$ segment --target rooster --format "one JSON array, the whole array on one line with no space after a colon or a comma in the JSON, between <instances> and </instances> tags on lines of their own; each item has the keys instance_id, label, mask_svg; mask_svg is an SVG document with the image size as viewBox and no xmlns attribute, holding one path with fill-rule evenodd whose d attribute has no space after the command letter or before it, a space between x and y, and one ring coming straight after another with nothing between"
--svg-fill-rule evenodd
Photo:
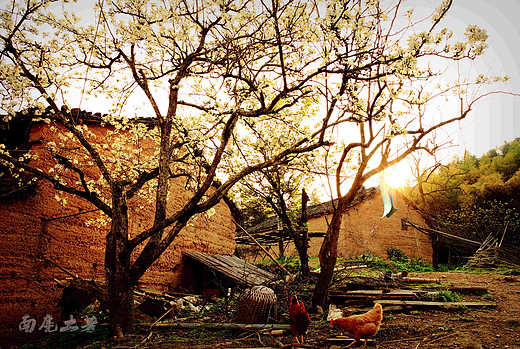
<instances>
[{"instance_id":1,"label":"rooster","mask_svg":"<svg viewBox=\"0 0 520 349\"><path fill-rule=\"evenodd\" d=\"M298 344L304 344L303 335L306 334L308 328L310 324L310 317L305 308L303 301L298 301L297 296L290 298L289 312L290 318L290 329ZM299 335L301 339L301 343L299 340Z\"/></svg>"},{"instance_id":2,"label":"rooster","mask_svg":"<svg viewBox=\"0 0 520 349\"><path fill-rule=\"evenodd\" d=\"M354 335L354 341L345 348L347 348L355 343L359 342L362 337L365 341L363 348L365 348L367 343L368 337L374 336L379 329L382 319L382 306L377 303L372 310L360 315L355 315L348 317L331 320L331 327L338 326L350 333Z\"/></svg>"}]
</instances>

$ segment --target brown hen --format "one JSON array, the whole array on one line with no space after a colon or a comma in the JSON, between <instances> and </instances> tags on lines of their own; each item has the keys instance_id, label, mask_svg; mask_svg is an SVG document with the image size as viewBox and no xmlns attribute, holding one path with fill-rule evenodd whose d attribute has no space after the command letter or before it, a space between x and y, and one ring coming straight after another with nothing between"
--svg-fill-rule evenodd
<instances>
[{"instance_id":1,"label":"brown hen","mask_svg":"<svg viewBox=\"0 0 520 349\"><path fill-rule=\"evenodd\" d=\"M377 303L372 310L360 315L355 315L345 318L339 318L331 321L331 326L338 326L350 333L354 335L355 341L346 347L347 348L355 343L359 342L362 337L365 341L363 348L365 348L367 343L368 337L374 336L379 329L382 319L382 306Z\"/></svg>"}]
</instances>

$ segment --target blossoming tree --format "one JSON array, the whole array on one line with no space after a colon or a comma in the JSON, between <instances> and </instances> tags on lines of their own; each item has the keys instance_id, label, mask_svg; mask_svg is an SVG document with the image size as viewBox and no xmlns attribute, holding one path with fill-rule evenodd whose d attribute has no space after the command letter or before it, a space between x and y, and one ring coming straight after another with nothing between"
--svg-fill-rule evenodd
<instances>
[{"instance_id":1,"label":"blossoming tree","mask_svg":"<svg viewBox=\"0 0 520 349\"><path fill-rule=\"evenodd\" d=\"M214 207L237 181L251 173L281 162L289 155L310 151L327 143L321 138L315 139L309 130L296 137L281 139L271 132L269 138L257 133L261 125L291 127L309 108L310 80L319 74L305 38L308 33L299 25L307 6L290 0L287 4L241 1L173 1L168 4L158 1L117 1L95 3L95 20L84 23L71 11L75 5L60 1L13 1L1 13L1 58L0 69L2 108L10 118L18 112L29 109L53 125L60 142L44 145L37 155L33 150L20 159L3 146L0 158L17 173L23 171L49 181L60 191L81 197L100 209L108 223L105 262L111 328L127 333L133 328L133 289L140 277L160 256L195 215L205 212L211 216ZM102 137L110 137L110 143L76 122L68 107L77 108L80 103L72 91L81 91L81 98L112 102L110 111L102 119L113 130ZM153 225L130 238L128 232L128 201L138 195L144 200L152 196L155 209ZM176 178L183 178L191 196L174 212L167 212L169 185ZM220 164L225 158L233 156L234 151L251 152L250 160L220 182L217 178ZM280 150L268 158L255 157L251 143L263 143L267 148L275 140ZM154 118L153 127L127 119L130 112ZM35 155L47 158L48 167L36 168L29 160ZM141 103L147 106L140 114L135 110ZM131 256L138 246L140 251L133 262Z\"/></svg>"},{"instance_id":2,"label":"blossoming tree","mask_svg":"<svg viewBox=\"0 0 520 349\"><path fill-rule=\"evenodd\" d=\"M401 0L382 5L377 1L307 1L187 0L157 1L107 0L94 3L91 21L82 21L72 12L76 5L67 1L12 0L0 13L0 81L1 107L10 117L27 108L55 126L60 142L43 146L40 154L29 153L23 158L16 157L4 146L0 158L16 172L22 170L52 183L56 189L83 198L100 210L108 223L105 262L111 327L126 333L133 329L133 288L146 270L155 262L196 214L212 214L213 208L238 181L257 171L288 162L287 158L332 145L330 131L350 124L358 128L357 138L338 140L337 179L338 205L319 256L323 268L313 301L322 304L334 267L341 213L365 180L416 150L427 148L428 135L448 124L465 117L476 97L462 108L456 116L433 121L423 110L436 94L445 95L454 90L463 95L461 82L428 94L420 87L436 75L418 61L432 57L454 59L477 56L484 48L485 33L476 27L468 28L466 43L449 44L449 31L435 29L452 2L445 2L433 16L433 24L425 31L413 34L395 26ZM76 121L66 105L77 109L84 100L112 102L103 120L112 127L110 148ZM152 199L155 210L152 226L129 238L128 229L128 201L137 196ZM190 197L174 212L167 211L170 182L183 177ZM358 158L351 187L344 196L340 190L345 166ZM40 169L31 165L31 157L44 154L52 165ZM153 125L131 122L134 116L153 116ZM282 137L284 130L291 130L291 137ZM232 167L219 181L217 175ZM372 162L380 154L379 164Z\"/></svg>"},{"instance_id":3,"label":"blossoming tree","mask_svg":"<svg viewBox=\"0 0 520 349\"><path fill-rule=\"evenodd\" d=\"M431 155L451 141L441 135L445 128L467 117L476 103L490 93L483 90L482 85L507 80L501 77L463 76L457 69L458 63L478 58L486 49L487 31L470 24L460 40L455 39L453 31L440 27L453 2L440 0L430 14L418 18L404 1L328 1L317 4L310 16L322 35L313 45L324 72L314 79L319 119L326 129L317 136L336 141L334 146L318 149L329 181L329 192L333 194L334 209L319 255L321 270L312 301L314 306L324 305L336 262L339 236L344 213L366 181L415 152ZM271 183L263 185L265 194L273 189ZM285 174L285 178L291 178L292 174Z\"/></svg>"},{"instance_id":4,"label":"blossoming tree","mask_svg":"<svg viewBox=\"0 0 520 349\"><path fill-rule=\"evenodd\" d=\"M366 181L415 152L434 153L450 140L440 135L439 131L465 118L477 102L492 92L482 92L482 84L503 81L501 77L463 76L456 69L458 61L475 59L486 51L486 31L473 25L468 26L461 40L455 40L452 31L440 26L452 4L452 0L446 0L438 3L429 16L416 18L412 9L406 10L404 1L328 2L326 8L320 13L322 30L325 34L320 47L323 56L332 57L324 75L321 91L324 118L329 129L323 134L333 140L333 132L338 135L335 146L327 149L323 154L330 172L331 192L335 193L334 209L319 254L321 270L312 301L314 306L323 306L332 277L337 256L338 241L344 213ZM439 113L432 111L433 107L443 110Z\"/></svg>"}]
</instances>

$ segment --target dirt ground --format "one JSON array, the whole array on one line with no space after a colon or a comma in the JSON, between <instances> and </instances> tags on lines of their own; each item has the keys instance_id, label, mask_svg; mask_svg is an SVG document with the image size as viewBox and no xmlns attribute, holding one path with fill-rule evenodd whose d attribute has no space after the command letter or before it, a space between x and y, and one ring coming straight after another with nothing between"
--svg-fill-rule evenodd
<instances>
[{"instance_id":1,"label":"dirt ground","mask_svg":"<svg viewBox=\"0 0 520 349\"><path fill-rule=\"evenodd\" d=\"M493 301L497 303L497 308L462 309L450 311L431 310L389 313L385 311L381 329L375 337L376 344L370 348L388 349L413 348L417 349L436 348L490 349L495 348L520 348L520 276L507 276L495 274L433 273L414 273L409 276L429 278L442 278L443 282L458 285L486 286L489 292L487 295L464 294L464 301ZM312 323L303 346L291 346L294 340L290 334L276 335L265 332L245 332L202 330L160 330L149 333L144 332L127 337L121 340L112 339L90 344L83 348L253 348L257 349L278 348L315 348L334 349L345 348L347 344L333 344L327 339L343 334L336 328L332 329L324 318L326 315L311 314ZM352 346L361 349L362 345Z\"/></svg>"},{"instance_id":2,"label":"dirt ground","mask_svg":"<svg viewBox=\"0 0 520 349\"><path fill-rule=\"evenodd\" d=\"M453 283L457 285L487 286L490 295L485 296L471 295L464 295L464 301L483 301L491 299L497 303L497 308L479 309L473 309L463 312L430 311L414 312L410 314L394 314L384 317L382 328L377 336L378 348L483 348L520 348L520 277L494 274L431 273L425 274L412 274L412 276L432 277L434 278L443 277L447 283Z\"/></svg>"},{"instance_id":3,"label":"dirt ground","mask_svg":"<svg viewBox=\"0 0 520 349\"><path fill-rule=\"evenodd\" d=\"M454 310L416 310L405 312L385 312L380 330L375 337L375 344L369 348L394 349L459 348L463 349L520 348L520 276L507 276L491 273L482 274L438 273L411 273L412 277L441 279L443 284L450 284L464 286L485 286L489 294L463 294L463 301L473 301L496 302L497 308L466 308ZM312 323L306 336L304 346L293 346L294 340L290 333L274 334L268 331L250 331L195 329L162 329L154 328L151 332L146 328L121 339L109 338L64 338L60 337L60 341L52 341L22 348L90 348L94 349L123 348L223 348L227 349L240 348L266 349L271 348L304 348L337 349L347 347L346 343L333 343L329 339L344 334L337 328L331 328L326 319L327 314L311 314ZM210 318L198 321L215 322ZM361 344L350 348L362 348Z\"/></svg>"},{"instance_id":4,"label":"dirt ground","mask_svg":"<svg viewBox=\"0 0 520 349\"><path fill-rule=\"evenodd\" d=\"M439 348L483 348L487 349L496 348L520 348L520 276L507 276L496 274L433 273L413 273L409 276L429 278L441 278L443 283L451 283L457 285L485 286L489 290L489 295L463 295L465 301L496 301L497 308L469 309L458 311L444 311L438 310L412 311L408 313L385 313L380 331L375 337L378 349ZM337 329L331 330L324 322L313 325L308 335L306 343L315 348L337 349L343 346L329 344L326 339L338 334Z\"/></svg>"}]
</instances>

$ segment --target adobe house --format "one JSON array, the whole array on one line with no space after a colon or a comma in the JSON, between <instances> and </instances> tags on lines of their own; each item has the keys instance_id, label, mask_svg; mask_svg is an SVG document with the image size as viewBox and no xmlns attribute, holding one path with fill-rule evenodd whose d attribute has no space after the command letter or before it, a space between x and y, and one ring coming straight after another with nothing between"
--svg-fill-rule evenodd
<instances>
[{"instance_id":1,"label":"adobe house","mask_svg":"<svg viewBox=\"0 0 520 349\"><path fill-rule=\"evenodd\" d=\"M430 263L432 262L432 243L429 237L413 229L402 230L401 218L405 218L423 226L427 226L418 210L397 191L393 201L397 211L389 218L381 218L384 212L382 196L378 188L361 189L349 208L344 214L338 244L338 255L346 259L363 255L368 253L388 259L387 249L393 246L399 248L409 257L420 258ZM332 201L308 207L308 226L310 239L309 256L314 257L318 256L323 237L327 230L327 222L331 222L332 212ZM289 256L297 254L293 243L284 244L284 250L280 252L280 245L275 241L280 240L277 217L273 217L247 230L250 234L270 247L270 251L274 256L283 253ZM238 249L251 261L255 259L254 248L244 248L242 244ZM238 238L236 243L247 242Z\"/></svg>"},{"instance_id":2,"label":"adobe house","mask_svg":"<svg viewBox=\"0 0 520 349\"><path fill-rule=\"evenodd\" d=\"M53 279L64 279L69 277L61 267L87 280L104 280L104 250L107 228L86 223L98 219L100 213L91 205L80 198L65 194L66 204L54 198L57 193L48 182L41 180L32 183L28 181L19 184L4 171L0 178L0 211L2 215L0 222L0 277L2 281L0 292L0 323L3 329L18 329L18 325L26 314L36 319L39 326L45 314L51 314L56 320L60 317L58 305L62 290ZM215 207L215 214L209 216L202 214L192 220L193 224L185 228L170 247L141 278L139 286L161 290L188 289L191 285L184 283L190 279L183 276L188 273L183 252L194 251L212 254L233 255L235 248L235 227L230 206L223 201ZM0 125L0 142L19 149L35 148L55 140L56 134L46 122L36 121L32 118L21 118ZM153 205L136 208L142 203L137 198L130 200L130 228L131 234L151 226L153 218ZM100 116L81 112L77 119L93 133L103 135L109 127L102 124ZM171 210L188 198L184 183L180 180L171 186ZM147 124L151 119L138 121Z\"/></svg>"}]
</instances>

